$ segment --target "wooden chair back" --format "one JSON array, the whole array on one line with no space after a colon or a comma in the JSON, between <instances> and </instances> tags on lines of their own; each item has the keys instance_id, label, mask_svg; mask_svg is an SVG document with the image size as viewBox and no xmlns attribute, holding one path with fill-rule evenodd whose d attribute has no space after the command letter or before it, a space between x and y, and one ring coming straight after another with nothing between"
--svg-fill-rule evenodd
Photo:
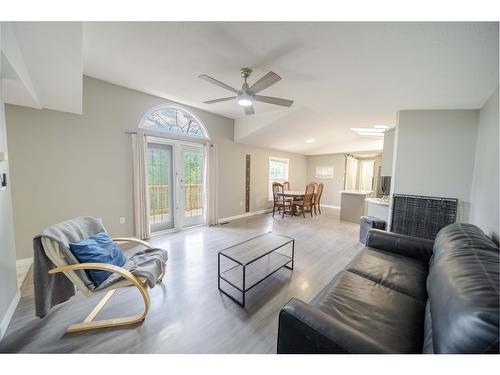
<instances>
[{"instance_id":1,"label":"wooden chair back","mask_svg":"<svg viewBox=\"0 0 500 375\"><path fill-rule=\"evenodd\" d=\"M310 205L312 204L315 191L315 184L313 183L309 183L306 187L305 193L303 202L305 206Z\"/></svg>"},{"instance_id":2,"label":"wooden chair back","mask_svg":"<svg viewBox=\"0 0 500 375\"><path fill-rule=\"evenodd\" d=\"M275 205L281 201L279 200L284 201L284 197L282 194L284 190L284 186L282 184L275 182L272 185L273 199Z\"/></svg>"},{"instance_id":3,"label":"wooden chair back","mask_svg":"<svg viewBox=\"0 0 500 375\"><path fill-rule=\"evenodd\" d=\"M322 184L321 182L318 186L315 201L315 203L319 205L320 203L321 198L324 186L323 182Z\"/></svg>"},{"instance_id":4,"label":"wooden chair back","mask_svg":"<svg viewBox=\"0 0 500 375\"><path fill-rule=\"evenodd\" d=\"M313 204L314 202L315 201L318 189L318 184L316 182L312 182L310 183L314 185Z\"/></svg>"},{"instance_id":5,"label":"wooden chair back","mask_svg":"<svg viewBox=\"0 0 500 375\"><path fill-rule=\"evenodd\" d=\"M283 187L284 191L288 191L292 189L291 188L290 182L286 181L283 183Z\"/></svg>"}]
</instances>

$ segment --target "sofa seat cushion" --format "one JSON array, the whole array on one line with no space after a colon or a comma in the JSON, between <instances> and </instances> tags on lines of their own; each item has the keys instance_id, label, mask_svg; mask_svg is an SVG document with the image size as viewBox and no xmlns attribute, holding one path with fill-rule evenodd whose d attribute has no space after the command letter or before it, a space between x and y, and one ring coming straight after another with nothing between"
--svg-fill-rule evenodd
<instances>
[{"instance_id":1,"label":"sofa seat cushion","mask_svg":"<svg viewBox=\"0 0 500 375\"><path fill-rule=\"evenodd\" d=\"M426 281L428 274L428 269L425 263L415 259L401 256L377 250L369 249L365 249L347 266L346 270L369 279L384 286L417 299L425 303L427 299Z\"/></svg>"},{"instance_id":2,"label":"sofa seat cushion","mask_svg":"<svg viewBox=\"0 0 500 375\"><path fill-rule=\"evenodd\" d=\"M417 353L422 351L423 340L425 303L415 298L387 287L369 279L346 270L337 279L330 289L326 291L315 306L330 316L347 329L363 336L367 344L365 348L357 346L355 342L351 342L349 335L342 335L342 347L347 351L353 353Z\"/></svg>"}]
</instances>

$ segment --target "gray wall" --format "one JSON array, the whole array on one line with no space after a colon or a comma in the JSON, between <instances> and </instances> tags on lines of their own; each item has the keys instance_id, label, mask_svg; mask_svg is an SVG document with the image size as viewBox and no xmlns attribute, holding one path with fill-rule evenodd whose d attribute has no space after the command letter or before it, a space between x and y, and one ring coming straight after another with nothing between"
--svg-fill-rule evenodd
<instances>
[{"instance_id":1,"label":"gray wall","mask_svg":"<svg viewBox=\"0 0 500 375\"><path fill-rule=\"evenodd\" d=\"M48 110L40 110L10 105L6 106L7 127L11 154L14 217L18 259L32 256L32 237L48 225L79 215L91 215L103 218L108 231L114 236L133 235L133 210L131 138L123 131L136 129L143 115L154 106L170 103L163 99L87 77L84 77L83 116ZM252 154L251 212L270 207L267 194L268 157L273 156L290 158L290 179L294 185L303 185L306 168L305 156L257 148L233 143L234 121L230 119L183 105L204 123L218 151L218 190L217 209L219 218L244 214L245 154ZM126 217L126 224L120 224L118 217Z\"/></svg>"},{"instance_id":2,"label":"gray wall","mask_svg":"<svg viewBox=\"0 0 500 375\"><path fill-rule=\"evenodd\" d=\"M479 110L406 110L399 112L395 143L395 155L393 167L391 192L396 193L446 197L459 199L458 221L468 221L470 204L471 184L472 179L479 114Z\"/></svg>"},{"instance_id":3,"label":"gray wall","mask_svg":"<svg viewBox=\"0 0 500 375\"><path fill-rule=\"evenodd\" d=\"M499 232L499 92L497 87L496 91L480 110L479 121L471 195L470 222L479 226L490 236L498 242Z\"/></svg>"},{"instance_id":4,"label":"gray wall","mask_svg":"<svg viewBox=\"0 0 500 375\"><path fill-rule=\"evenodd\" d=\"M394 149L395 129L388 129L384 134L384 139L383 150L382 161L381 176L392 176L392 166Z\"/></svg>"},{"instance_id":5,"label":"gray wall","mask_svg":"<svg viewBox=\"0 0 500 375\"><path fill-rule=\"evenodd\" d=\"M6 314L11 306L18 290L16 274L16 255L14 237L14 230L12 212L11 186L10 181L9 162L0 162L0 174L5 173L7 174L8 185L6 190L0 190L0 286L1 290L0 295L0 340L8 322ZM8 153L7 140L4 111L4 103L2 97L2 81L0 77L0 151Z\"/></svg>"},{"instance_id":6,"label":"gray wall","mask_svg":"<svg viewBox=\"0 0 500 375\"><path fill-rule=\"evenodd\" d=\"M344 154L332 154L328 155L316 155L307 157L307 181L323 182L324 184L324 189L321 201L321 204L333 206L340 206L340 192L344 187L344 181L345 163ZM317 179L315 176L315 170L317 166L334 166L334 175L333 179Z\"/></svg>"}]
</instances>

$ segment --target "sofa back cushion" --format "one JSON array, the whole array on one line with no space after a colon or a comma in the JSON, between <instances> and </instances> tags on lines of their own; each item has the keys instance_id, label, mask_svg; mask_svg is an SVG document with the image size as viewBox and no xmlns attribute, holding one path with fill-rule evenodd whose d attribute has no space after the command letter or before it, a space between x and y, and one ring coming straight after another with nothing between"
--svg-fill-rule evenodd
<instances>
[{"instance_id":1,"label":"sofa back cushion","mask_svg":"<svg viewBox=\"0 0 500 375\"><path fill-rule=\"evenodd\" d=\"M436 237L433 256L430 262L430 272L427 281L427 287L429 298L431 325L433 352L438 353L499 353L499 249L480 229L470 224L454 223L442 229Z\"/></svg>"}]
</instances>

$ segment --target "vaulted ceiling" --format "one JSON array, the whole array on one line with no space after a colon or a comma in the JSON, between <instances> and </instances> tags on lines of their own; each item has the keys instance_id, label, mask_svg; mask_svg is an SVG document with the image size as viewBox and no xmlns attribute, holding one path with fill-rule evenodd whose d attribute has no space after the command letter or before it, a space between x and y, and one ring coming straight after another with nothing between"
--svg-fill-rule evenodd
<instances>
[{"instance_id":1,"label":"vaulted ceiling","mask_svg":"<svg viewBox=\"0 0 500 375\"><path fill-rule=\"evenodd\" d=\"M84 29L84 68L85 74L138 90L168 98L235 119L236 127L235 141L261 146L308 154L380 149L381 141L371 137L356 135L350 127L371 127L376 124L395 125L397 111L403 109L428 109L479 108L498 85L498 23L274 23L182 23L169 23L86 23ZM207 74L236 88L241 88L240 67L253 68L250 84L272 69L283 78L261 94L293 99L295 103L290 109L256 102L254 116L245 116L235 101L206 105L202 101L229 96L230 92L199 79L198 74ZM314 138L316 142L306 143L308 138Z\"/></svg>"},{"instance_id":2,"label":"vaulted ceiling","mask_svg":"<svg viewBox=\"0 0 500 375\"><path fill-rule=\"evenodd\" d=\"M383 143L377 138L355 134L350 127L394 126L398 109L436 109L479 108L498 86L498 23L358 23L194 22L88 22L82 23L13 23L25 61L41 59L39 64L28 64L33 90L40 107L76 112L81 109L81 72L99 79L183 103L235 119L235 141L265 147L306 154L349 152L380 149ZM245 116L236 100L208 105L203 101L230 96L230 92L199 79L197 75L206 74L239 89L243 83L238 70L243 67L254 69L249 79L250 84L272 69L283 78L261 94L293 99L295 103L289 108L262 103L255 103L255 115ZM14 75L8 64L4 65L5 74Z\"/></svg>"},{"instance_id":3,"label":"vaulted ceiling","mask_svg":"<svg viewBox=\"0 0 500 375\"><path fill-rule=\"evenodd\" d=\"M37 108L43 108L81 114L82 110L82 75L83 71L82 24L78 22L2 22L1 35L1 72L4 99L6 103Z\"/></svg>"}]
</instances>

